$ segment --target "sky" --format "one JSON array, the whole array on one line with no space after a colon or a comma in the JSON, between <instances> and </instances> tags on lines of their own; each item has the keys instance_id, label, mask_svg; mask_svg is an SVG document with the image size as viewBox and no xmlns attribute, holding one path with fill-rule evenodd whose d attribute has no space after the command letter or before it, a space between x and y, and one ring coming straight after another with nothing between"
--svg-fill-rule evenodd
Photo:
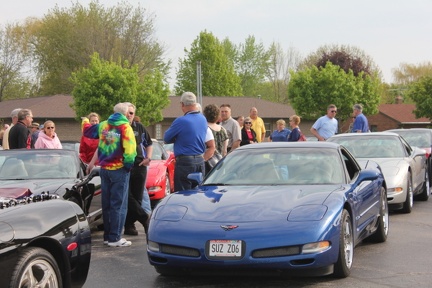
<instances>
[{"instance_id":1,"label":"sky","mask_svg":"<svg viewBox=\"0 0 432 288\"><path fill-rule=\"evenodd\" d=\"M279 43L285 51L293 47L304 58L324 45L349 45L360 49L371 58L381 70L385 82L393 83L392 70L404 63L417 65L432 61L432 0L367 0L361 1L339 0L197 0L129 0L128 3L136 7L141 6L154 15L155 36L166 48L165 58L172 60L171 83L175 82L175 74L178 64L178 60L185 57L184 49L190 49L192 43L203 30L210 32L220 40L227 38L236 45L243 43L248 36L254 36L257 42L262 42L267 49L272 42ZM90 0L14 0L2 5L0 12L0 25L22 21L27 17L42 17L56 5L66 8L77 2L87 6ZM102 5L109 7L117 5L118 0L98 0Z\"/></svg>"}]
</instances>

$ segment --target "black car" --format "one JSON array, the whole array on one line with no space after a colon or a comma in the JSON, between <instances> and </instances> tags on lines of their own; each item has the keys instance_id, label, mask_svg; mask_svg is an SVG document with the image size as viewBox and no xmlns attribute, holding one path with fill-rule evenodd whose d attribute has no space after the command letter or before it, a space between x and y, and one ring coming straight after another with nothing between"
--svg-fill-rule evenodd
<instances>
[{"instance_id":1,"label":"black car","mask_svg":"<svg viewBox=\"0 0 432 288\"><path fill-rule=\"evenodd\" d=\"M89 222L92 227L102 225L102 217L100 180L97 169L89 175L86 175L86 166L79 158L78 154L74 150L52 149L17 149L0 151L0 197L4 197L16 199L22 199L25 197L36 197L43 194L48 195L57 196L62 199L72 201L78 204L82 209L87 217Z\"/></svg>"},{"instance_id":2,"label":"black car","mask_svg":"<svg viewBox=\"0 0 432 288\"><path fill-rule=\"evenodd\" d=\"M0 288L13 287L82 287L87 279L91 256L91 232L87 219L82 210L73 202L60 200L56 197L45 195L40 197L30 198L24 198L19 201L0 197L0 269L1 273ZM36 202L47 199L46 201Z\"/></svg>"}]
</instances>

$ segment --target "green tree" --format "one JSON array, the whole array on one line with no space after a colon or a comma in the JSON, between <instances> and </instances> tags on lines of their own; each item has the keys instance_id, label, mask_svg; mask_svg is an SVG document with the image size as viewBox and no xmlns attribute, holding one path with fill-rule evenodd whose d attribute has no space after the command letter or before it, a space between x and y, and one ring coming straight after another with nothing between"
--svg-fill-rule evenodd
<instances>
[{"instance_id":1,"label":"green tree","mask_svg":"<svg viewBox=\"0 0 432 288\"><path fill-rule=\"evenodd\" d=\"M156 71L149 73L144 77L143 82L139 82L138 69L137 64L130 68L124 68L117 63L101 60L98 54L94 54L88 67L73 73L70 80L75 85L72 93L74 101L72 106L76 113L78 119L93 111L95 111L101 115L102 119L106 119L112 113L112 109L115 104L121 102L130 102L136 105L137 109L137 114L141 115L141 119L145 125L163 120L161 110L167 106L169 102L168 98L169 92L168 86L163 80L163 76L160 71ZM123 63L124 66L128 66L128 63Z\"/></svg>"},{"instance_id":2,"label":"green tree","mask_svg":"<svg viewBox=\"0 0 432 288\"><path fill-rule=\"evenodd\" d=\"M179 60L179 69L177 73L177 81L174 88L177 95L181 94L185 91L196 91L197 83L197 62L201 62L202 86L202 96L243 96L240 84L240 79L234 70L233 64L224 53L224 48L218 39L211 33L204 31L192 43L190 51L184 50L186 54L185 58Z\"/></svg>"},{"instance_id":3,"label":"green tree","mask_svg":"<svg viewBox=\"0 0 432 288\"><path fill-rule=\"evenodd\" d=\"M244 95L249 96L256 96L259 85L265 82L266 73L270 65L270 56L262 43L256 43L255 36L249 36L245 41L245 43L239 45L237 61L235 64L235 69L241 80L241 85Z\"/></svg>"},{"instance_id":4,"label":"green tree","mask_svg":"<svg viewBox=\"0 0 432 288\"><path fill-rule=\"evenodd\" d=\"M72 72L87 66L93 53L97 52L102 59L119 61L132 67L137 64L137 71L140 77L156 69L167 75L168 64L163 63L162 58L164 47L154 38L154 16L145 12L141 7L135 8L125 2L118 3L115 7L106 8L97 1L92 0L87 8L76 2L69 8L61 8L57 6L48 12L42 20L36 20L37 24L32 23L33 31L34 58L37 62L38 72L40 76L41 85L40 94L71 93L73 86L68 80Z\"/></svg>"},{"instance_id":5,"label":"green tree","mask_svg":"<svg viewBox=\"0 0 432 288\"><path fill-rule=\"evenodd\" d=\"M407 94L408 97L415 101L416 105L416 109L414 111L416 117L426 117L432 120L432 113L431 109L432 105L432 76L424 76L408 85L408 89Z\"/></svg>"},{"instance_id":6,"label":"green tree","mask_svg":"<svg viewBox=\"0 0 432 288\"><path fill-rule=\"evenodd\" d=\"M365 114L375 114L380 100L379 89L379 80L361 72L357 78L351 70L347 73L338 66L328 62L325 67L320 67L312 66L296 73L293 72L289 86L289 96L290 102L299 115L307 119L315 119L322 116L329 104L335 104L338 108L338 118L343 121L349 118L352 111L352 105L359 103L363 104Z\"/></svg>"},{"instance_id":7,"label":"green tree","mask_svg":"<svg viewBox=\"0 0 432 288\"><path fill-rule=\"evenodd\" d=\"M27 35L19 25L15 24L9 24L0 30L0 102L7 99L25 98L29 96L31 92L32 85L29 79L29 75L28 66L30 59L27 47Z\"/></svg>"}]
</instances>

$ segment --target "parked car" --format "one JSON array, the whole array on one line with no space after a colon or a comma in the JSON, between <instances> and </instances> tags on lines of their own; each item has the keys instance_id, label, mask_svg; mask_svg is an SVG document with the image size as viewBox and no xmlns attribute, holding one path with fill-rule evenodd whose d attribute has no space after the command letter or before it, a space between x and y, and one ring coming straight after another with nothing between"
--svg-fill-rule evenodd
<instances>
[{"instance_id":1,"label":"parked car","mask_svg":"<svg viewBox=\"0 0 432 288\"><path fill-rule=\"evenodd\" d=\"M373 132L371 133L349 133L336 135L331 137L327 141L340 144L348 148L357 159L367 159L376 161L380 166L383 171L386 181L388 190L387 191L388 202L391 209L400 209L405 213L409 213L412 211L414 196L420 200L428 200L430 193L428 168L427 167L426 154L424 150L416 147L411 147L399 134L388 132Z\"/></svg>"},{"instance_id":2,"label":"parked car","mask_svg":"<svg viewBox=\"0 0 432 288\"><path fill-rule=\"evenodd\" d=\"M47 197L36 200L19 202L14 199L0 197L0 266L1 276L0 287L82 287L87 279L91 256L91 234L88 222L82 210L75 203ZM44 200L44 202L32 202Z\"/></svg>"},{"instance_id":3,"label":"parked car","mask_svg":"<svg viewBox=\"0 0 432 288\"><path fill-rule=\"evenodd\" d=\"M84 210L92 227L101 225L103 221L102 218L100 180L98 176L98 168L88 175L85 172L86 166L79 158L78 154L74 150L54 149L12 149L14 150L0 151L0 196L18 199L26 197L37 197L43 194L56 195L63 199L75 202Z\"/></svg>"},{"instance_id":4,"label":"parked car","mask_svg":"<svg viewBox=\"0 0 432 288\"><path fill-rule=\"evenodd\" d=\"M429 185L432 186L432 161L431 157L432 147L432 129L424 128L411 128L409 129L397 129L387 130L388 132L392 132L396 133L400 135L412 146L418 147L423 149L426 151L426 155L428 164L429 180Z\"/></svg>"},{"instance_id":5,"label":"parked car","mask_svg":"<svg viewBox=\"0 0 432 288\"><path fill-rule=\"evenodd\" d=\"M154 211L150 222L147 251L150 264L154 266L157 272L164 275L181 274L224 274L237 275L244 272L265 274L272 273L314 276L330 274L340 277L347 277L350 273L354 257L354 247L365 238L377 243L386 241L389 229L389 222L386 189L387 185L377 163L370 161L362 168L345 147L334 143L312 142L268 142L257 145L246 145L236 149L220 161L202 181L202 173L192 173L188 177L200 184L195 189L176 192L164 198Z\"/></svg>"},{"instance_id":6,"label":"parked car","mask_svg":"<svg viewBox=\"0 0 432 288\"><path fill-rule=\"evenodd\" d=\"M153 208L159 201L168 195L173 192L174 184L174 179L175 159L174 155L172 151L166 151L162 144L153 138L153 149L152 160L149 167L148 171L148 175L146 183L146 187L148 191Z\"/></svg>"}]
</instances>

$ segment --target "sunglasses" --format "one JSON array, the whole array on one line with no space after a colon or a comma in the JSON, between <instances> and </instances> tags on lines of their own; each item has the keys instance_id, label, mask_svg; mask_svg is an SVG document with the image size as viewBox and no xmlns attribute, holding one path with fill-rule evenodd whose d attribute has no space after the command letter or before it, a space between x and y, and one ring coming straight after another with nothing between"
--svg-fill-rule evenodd
<instances>
[{"instance_id":1,"label":"sunglasses","mask_svg":"<svg viewBox=\"0 0 432 288\"><path fill-rule=\"evenodd\" d=\"M133 115L135 113L133 112L128 112L129 115Z\"/></svg>"},{"instance_id":2,"label":"sunglasses","mask_svg":"<svg viewBox=\"0 0 432 288\"><path fill-rule=\"evenodd\" d=\"M252 124L252 122L243 122L246 124Z\"/></svg>"},{"instance_id":3,"label":"sunglasses","mask_svg":"<svg viewBox=\"0 0 432 288\"><path fill-rule=\"evenodd\" d=\"M46 129L55 129L55 127L46 127Z\"/></svg>"},{"instance_id":4,"label":"sunglasses","mask_svg":"<svg viewBox=\"0 0 432 288\"><path fill-rule=\"evenodd\" d=\"M336 110L332 110L329 112L333 113L337 113L337 111Z\"/></svg>"}]
</instances>

